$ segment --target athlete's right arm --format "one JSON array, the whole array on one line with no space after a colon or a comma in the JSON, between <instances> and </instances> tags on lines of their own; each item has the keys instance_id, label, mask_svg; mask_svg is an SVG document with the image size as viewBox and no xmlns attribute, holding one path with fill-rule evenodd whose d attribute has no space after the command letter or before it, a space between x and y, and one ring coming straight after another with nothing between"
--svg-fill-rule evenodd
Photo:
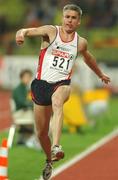
<instances>
[{"instance_id":1,"label":"athlete's right arm","mask_svg":"<svg viewBox=\"0 0 118 180\"><path fill-rule=\"evenodd\" d=\"M24 41L26 36L50 36L51 30L55 28L54 27L50 25L44 25L46 26L36 27L38 28L33 28L21 29L16 32L16 43L19 45L23 44Z\"/></svg>"}]
</instances>

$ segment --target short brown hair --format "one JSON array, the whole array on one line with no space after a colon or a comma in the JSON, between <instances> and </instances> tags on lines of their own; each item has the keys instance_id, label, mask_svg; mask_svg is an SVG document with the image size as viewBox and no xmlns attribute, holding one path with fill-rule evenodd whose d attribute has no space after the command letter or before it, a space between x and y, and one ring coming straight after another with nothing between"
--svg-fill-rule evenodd
<instances>
[{"instance_id":1,"label":"short brown hair","mask_svg":"<svg viewBox=\"0 0 118 180\"><path fill-rule=\"evenodd\" d=\"M25 69L21 71L20 74L20 78L22 79L25 74L28 74L32 76L33 74L31 70L29 69Z\"/></svg>"},{"instance_id":2,"label":"short brown hair","mask_svg":"<svg viewBox=\"0 0 118 180\"><path fill-rule=\"evenodd\" d=\"M82 10L81 9L78 5L72 4L68 4L64 6L63 11L63 12L67 10L72 10L78 12L79 17L81 18L82 14Z\"/></svg>"}]
</instances>

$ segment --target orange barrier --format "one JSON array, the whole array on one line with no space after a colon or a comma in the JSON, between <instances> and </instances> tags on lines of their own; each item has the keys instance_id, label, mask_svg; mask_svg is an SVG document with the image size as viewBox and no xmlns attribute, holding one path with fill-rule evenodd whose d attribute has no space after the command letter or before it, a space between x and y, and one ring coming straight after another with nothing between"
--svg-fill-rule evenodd
<instances>
[{"instance_id":1,"label":"orange barrier","mask_svg":"<svg viewBox=\"0 0 118 180\"><path fill-rule=\"evenodd\" d=\"M7 139L3 139L2 144L2 146L0 148L0 180L8 180L7 172L8 166L8 150L7 143Z\"/></svg>"}]
</instances>

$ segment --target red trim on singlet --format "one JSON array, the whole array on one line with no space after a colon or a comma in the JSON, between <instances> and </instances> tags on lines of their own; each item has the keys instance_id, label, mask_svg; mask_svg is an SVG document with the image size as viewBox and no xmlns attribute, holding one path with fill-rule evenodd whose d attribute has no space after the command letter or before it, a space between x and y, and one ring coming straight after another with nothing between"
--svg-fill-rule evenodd
<instances>
[{"instance_id":1,"label":"red trim on singlet","mask_svg":"<svg viewBox=\"0 0 118 180\"><path fill-rule=\"evenodd\" d=\"M43 49L42 49L40 53L39 59L39 63L38 74L37 78L38 80L41 79L41 75L43 62L45 54L47 50L47 48Z\"/></svg>"}]
</instances>

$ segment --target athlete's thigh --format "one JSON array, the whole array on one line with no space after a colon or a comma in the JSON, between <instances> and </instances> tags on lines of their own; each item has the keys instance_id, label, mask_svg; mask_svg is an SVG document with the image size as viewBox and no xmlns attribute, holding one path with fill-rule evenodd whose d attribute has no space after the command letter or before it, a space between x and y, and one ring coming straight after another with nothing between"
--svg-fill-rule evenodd
<instances>
[{"instance_id":1,"label":"athlete's thigh","mask_svg":"<svg viewBox=\"0 0 118 180\"><path fill-rule=\"evenodd\" d=\"M63 86L59 86L53 94L52 97L52 104L53 102L53 101L58 100L56 101L60 101L60 103L63 103L67 101L70 95L70 91L71 91L70 85L61 85Z\"/></svg>"},{"instance_id":2,"label":"athlete's thigh","mask_svg":"<svg viewBox=\"0 0 118 180\"><path fill-rule=\"evenodd\" d=\"M35 104L34 105L34 111L35 125L36 130L40 131L38 130L43 131L43 130L47 131L49 127L50 118L52 113L52 109L51 106L43 106Z\"/></svg>"}]
</instances>

